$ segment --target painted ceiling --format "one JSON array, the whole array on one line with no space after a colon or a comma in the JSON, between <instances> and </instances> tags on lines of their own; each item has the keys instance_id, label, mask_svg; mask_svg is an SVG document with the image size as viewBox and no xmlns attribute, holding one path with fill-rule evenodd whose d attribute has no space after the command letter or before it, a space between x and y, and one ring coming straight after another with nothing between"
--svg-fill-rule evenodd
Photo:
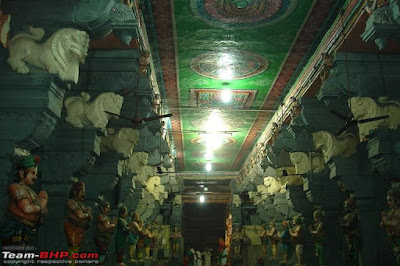
<instances>
[{"instance_id":1,"label":"painted ceiling","mask_svg":"<svg viewBox=\"0 0 400 266\"><path fill-rule=\"evenodd\" d=\"M290 0L147 0L143 6L148 34L153 51L153 60L158 71L157 76L164 93L163 98L173 116L171 122L177 171L204 172L206 164L211 163L211 170L217 172L238 171L241 165L282 99L285 89L298 72L303 60L315 40L335 1Z\"/></svg>"}]
</instances>

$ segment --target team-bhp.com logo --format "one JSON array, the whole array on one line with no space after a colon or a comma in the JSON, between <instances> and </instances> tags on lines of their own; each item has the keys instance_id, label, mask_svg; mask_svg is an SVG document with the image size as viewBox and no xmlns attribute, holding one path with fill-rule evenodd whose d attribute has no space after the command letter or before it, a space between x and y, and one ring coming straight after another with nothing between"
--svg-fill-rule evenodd
<instances>
[{"instance_id":1,"label":"team-bhp.com logo","mask_svg":"<svg viewBox=\"0 0 400 266\"><path fill-rule=\"evenodd\" d=\"M33 252L24 252L2 251L3 257L3 263L13 264L14 263L23 263L21 264L38 263L48 264L57 263L71 263L73 259L77 263L88 264L92 264L98 263L98 253L84 253L86 252L79 253L75 253L71 255L65 251L51 251L49 252L45 251L41 251L37 254Z\"/></svg>"}]
</instances>

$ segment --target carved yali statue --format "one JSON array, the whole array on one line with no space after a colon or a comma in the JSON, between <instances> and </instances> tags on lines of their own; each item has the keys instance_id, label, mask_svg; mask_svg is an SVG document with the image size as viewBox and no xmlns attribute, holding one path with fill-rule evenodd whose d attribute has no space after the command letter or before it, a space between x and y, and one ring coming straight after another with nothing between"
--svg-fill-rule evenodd
<instances>
[{"instance_id":1,"label":"carved yali statue","mask_svg":"<svg viewBox=\"0 0 400 266\"><path fill-rule=\"evenodd\" d=\"M29 29L30 33L24 33L18 34L11 39L9 43L9 57L7 60L13 70L23 74L29 73L31 69L25 64L27 63L46 70L52 74L58 74L63 80L77 83L79 76L79 63L83 63L87 54L89 43L89 36L86 32L71 28L65 28L60 30L55 33L45 42L40 44L38 43L43 37L45 33L44 29L30 26Z\"/></svg>"},{"instance_id":2,"label":"carved yali statue","mask_svg":"<svg viewBox=\"0 0 400 266\"><path fill-rule=\"evenodd\" d=\"M156 167L148 166L147 167L148 158L148 154L144 152L134 152L129 159L124 161L123 167L124 169L129 171L135 174L137 174L136 179L136 181L140 182L143 186L146 186L146 183L149 177L156 176Z\"/></svg>"},{"instance_id":3,"label":"carved yali statue","mask_svg":"<svg viewBox=\"0 0 400 266\"><path fill-rule=\"evenodd\" d=\"M324 170L325 166L325 162L323 157L321 154L317 153L311 153L311 158L307 153L301 152L293 152L291 153L290 154L290 158L292 162L295 166L296 172L296 174L304 174L312 171L314 173L319 173Z\"/></svg>"},{"instance_id":4,"label":"carved yali statue","mask_svg":"<svg viewBox=\"0 0 400 266\"><path fill-rule=\"evenodd\" d=\"M165 192L165 188L162 184L161 186L161 181L159 176L153 176L148 179L146 183L146 188L154 198L158 201L162 203L164 200L165 194L169 195L166 193Z\"/></svg>"},{"instance_id":5,"label":"carved yali statue","mask_svg":"<svg viewBox=\"0 0 400 266\"><path fill-rule=\"evenodd\" d=\"M330 133L326 131L319 131L312 134L315 147L317 150L321 150L324 156L325 162L328 162L332 157L342 155L340 156L349 157L357 152L358 139L354 135L350 134L345 135L337 137Z\"/></svg>"},{"instance_id":6,"label":"carved yali statue","mask_svg":"<svg viewBox=\"0 0 400 266\"><path fill-rule=\"evenodd\" d=\"M96 99L89 103L90 95L82 91L81 96L74 96L69 98L65 100L64 104L66 109L66 116L65 120L70 124L75 127L81 128L85 126L90 124L97 128L105 129L111 116L103 111L108 111L114 113L119 114L122 106L123 101L123 97L119 95L112 92L108 92L100 94Z\"/></svg>"},{"instance_id":7,"label":"carved yali statue","mask_svg":"<svg viewBox=\"0 0 400 266\"><path fill-rule=\"evenodd\" d=\"M121 153L128 157L131 155L134 148L136 146L139 139L139 131L131 128L120 128L115 134L111 134L109 129L106 130L110 133L105 137L101 137L101 151L105 153L108 149L118 151L116 152Z\"/></svg>"},{"instance_id":8,"label":"carved yali statue","mask_svg":"<svg viewBox=\"0 0 400 266\"><path fill-rule=\"evenodd\" d=\"M241 200L239 195L237 194L233 194L233 198L232 201L233 205L236 205L234 206L239 207L241 204Z\"/></svg>"},{"instance_id":9,"label":"carved yali statue","mask_svg":"<svg viewBox=\"0 0 400 266\"><path fill-rule=\"evenodd\" d=\"M369 135L370 131L380 127L392 129L397 129L400 124L400 103L396 101L390 101L385 98L379 98L380 103L385 104L384 106L378 105L375 100L369 97L353 97L349 100L349 104L352 113L355 119L358 120L366 119L388 115L389 117L385 119L363 123L358 123L360 141L363 141L365 137Z\"/></svg>"},{"instance_id":10,"label":"carved yali statue","mask_svg":"<svg viewBox=\"0 0 400 266\"><path fill-rule=\"evenodd\" d=\"M265 177L264 180L264 185L267 189L267 193L269 194L273 194L286 192L285 188L284 188L282 183L275 178L273 177ZM259 186L257 186L257 191L259 188Z\"/></svg>"}]
</instances>

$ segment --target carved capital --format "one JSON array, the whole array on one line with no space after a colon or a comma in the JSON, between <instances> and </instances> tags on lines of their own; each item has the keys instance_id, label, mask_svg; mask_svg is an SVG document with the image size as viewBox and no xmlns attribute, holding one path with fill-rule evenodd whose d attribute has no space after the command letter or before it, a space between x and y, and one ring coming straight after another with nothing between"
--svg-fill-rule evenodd
<instances>
[{"instance_id":1,"label":"carved capital","mask_svg":"<svg viewBox=\"0 0 400 266\"><path fill-rule=\"evenodd\" d=\"M400 179L400 135L398 130L390 130L378 129L373 132L368 139L367 150L368 148L368 156L372 164L373 168L377 170L381 174L385 177L390 179L394 181Z\"/></svg>"},{"instance_id":2,"label":"carved capital","mask_svg":"<svg viewBox=\"0 0 400 266\"><path fill-rule=\"evenodd\" d=\"M386 46L388 39L395 38L393 39L399 40L400 38L399 29L400 31L400 21L399 17L400 1L396 0L391 0L390 3L379 7L375 6L369 7L370 15L366 23L365 31L361 36L364 42L374 41L377 46L381 50Z\"/></svg>"}]
</instances>

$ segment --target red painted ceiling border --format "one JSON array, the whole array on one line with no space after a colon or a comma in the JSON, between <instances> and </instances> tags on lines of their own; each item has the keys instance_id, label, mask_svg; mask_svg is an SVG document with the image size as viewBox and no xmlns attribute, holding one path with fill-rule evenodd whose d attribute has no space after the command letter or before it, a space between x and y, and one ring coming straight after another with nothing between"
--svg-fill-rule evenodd
<instances>
[{"instance_id":1,"label":"red painted ceiling border","mask_svg":"<svg viewBox=\"0 0 400 266\"><path fill-rule=\"evenodd\" d=\"M177 79L175 55L173 32L173 26L171 12L172 10L170 1L164 0L152 0L151 2L155 27L156 29L157 40L164 82L168 103L168 107L173 108L173 115L171 119L172 128L176 154L176 170L184 170L184 158L182 134L181 115L179 109L179 96L178 92Z\"/></svg>"}]
</instances>

